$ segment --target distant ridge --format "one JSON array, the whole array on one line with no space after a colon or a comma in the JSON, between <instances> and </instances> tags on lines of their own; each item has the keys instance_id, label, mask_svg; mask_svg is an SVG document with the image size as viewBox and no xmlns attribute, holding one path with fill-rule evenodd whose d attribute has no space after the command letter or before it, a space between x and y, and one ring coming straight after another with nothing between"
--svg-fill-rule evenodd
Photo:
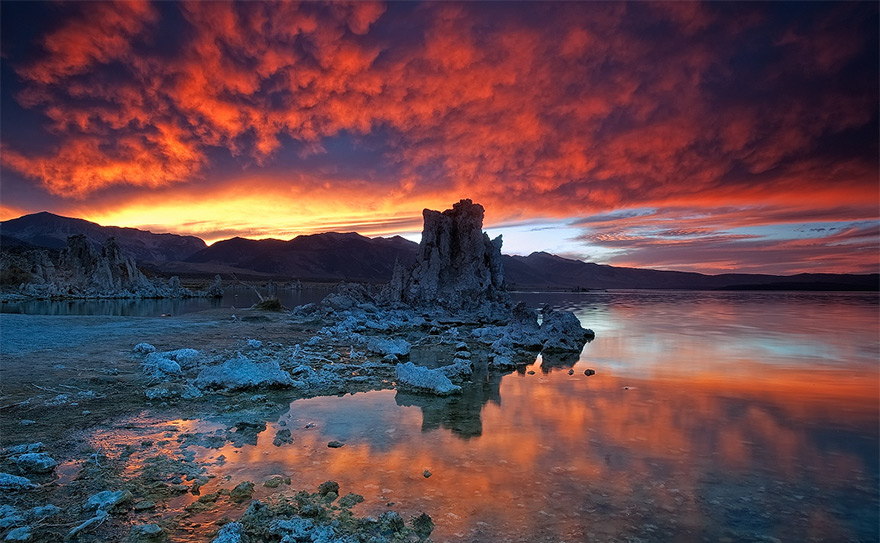
<instances>
[{"instance_id":1,"label":"distant ridge","mask_svg":"<svg viewBox=\"0 0 880 543\"><path fill-rule=\"evenodd\" d=\"M287 241L275 239L255 240L237 237L215 243L209 247L198 237L169 234L156 234L138 229L102 226L88 221L41 212L0 223L0 250L25 250L33 246L58 249L64 246L69 235L83 234L93 243L98 244L115 235L120 246L151 271L169 275L208 277L235 274L240 278L288 280L386 282L390 281L396 260L407 266L414 260L418 244L398 236L387 238L369 238L356 233L329 233L302 235ZM801 274L790 276L751 274L706 275L697 273L618 267L585 262L542 252L535 252L527 256L502 255L507 288L568 290L647 288L653 289L744 290L831 290L880 291L880 274Z\"/></svg>"},{"instance_id":2,"label":"distant ridge","mask_svg":"<svg viewBox=\"0 0 880 543\"><path fill-rule=\"evenodd\" d=\"M40 212L5 221L0 222L0 233L4 238L9 237L37 246L55 249L65 248L69 235L83 234L92 245L101 245L108 237L115 237L121 248L138 261L168 261L181 260L206 247L205 241L193 236L182 236L174 234L157 234L133 228L110 226L103 226L82 219L65 217L46 212Z\"/></svg>"}]
</instances>

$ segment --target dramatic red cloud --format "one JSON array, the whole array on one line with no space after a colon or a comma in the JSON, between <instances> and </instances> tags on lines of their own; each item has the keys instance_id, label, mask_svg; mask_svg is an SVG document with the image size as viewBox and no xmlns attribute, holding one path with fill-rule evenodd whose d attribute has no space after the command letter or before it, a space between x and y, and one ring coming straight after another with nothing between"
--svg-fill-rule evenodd
<instances>
[{"instance_id":1,"label":"dramatic red cloud","mask_svg":"<svg viewBox=\"0 0 880 543\"><path fill-rule=\"evenodd\" d=\"M321 207L340 202L352 225L378 205L392 219L466 195L486 205L490 222L543 218L578 218L614 210L653 208L771 208L799 212L834 208L838 221L877 220L877 210L865 217L865 202L878 202L877 148L845 149L877 120L877 75L857 68L877 39L851 23L877 11L848 4L823 6L810 16L780 18L764 5L722 5L689 3L417 4L253 2L164 4L102 3L85 5L39 38L40 55L11 62L24 85L16 95L20 105L44 114L52 143L39 149L20 147L4 131L2 165L64 198L117 200L119 206L94 210L90 217L117 218L154 200L145 190L174 186L172 202L199 194L200 221L210 223L210 209L226 209L227 187L239 183L244 194L266 193L307 220L323 225ZM265 217L267 234L297 230L286 212ZM346 170L353 148L373 153L360 172ZM181 35L169 36L162 24L175 16ZM185 224L165 206L171 229ZM237 222L252 224L243 205ZM735 223L748 215L727 215Z\"/></svg>"}]
</instances>

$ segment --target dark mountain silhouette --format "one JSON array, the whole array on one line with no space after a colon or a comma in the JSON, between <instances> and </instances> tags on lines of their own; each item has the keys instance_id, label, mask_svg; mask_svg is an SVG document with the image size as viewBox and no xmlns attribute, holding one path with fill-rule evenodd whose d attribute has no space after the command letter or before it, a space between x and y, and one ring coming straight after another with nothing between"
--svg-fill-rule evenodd
<instances>
[{"instance_id":1,"label":"dark mountain silhouette","mask_svg":"<svg viewBox=\"0 0 880 543\"><path fill-rule=\"evenodd\" d=\"M165 261L182 260L207 246L205 242L198 237L169 234L156 234L138 229L112 226L102 226L82 219L65 217L46 212L41 212L1 222L0 227L5 247L7 236L36 246L57 249L65 248L69 235L84 234L91 245L99 246L110 237L116 237L118 243L123 250L139 261Z\"/></svg>"},{"instance_id":2,"label":"dark mountain silhouette","mask_svg":"<svg viewBox=\"0 0 880 543\"><path fill-rule=\"evenodd\" d=\"M390 238L368 238L355 233L326 233L299 236L289 241L283 241L274 239L256 240L237 238L218 242L188 258L187 263L215 264L249 270L280 277L292 277L308 280L335 280L385 282L390 280L395 261L399 258L403 264L408 264L414 260L417 244L398 236Z\"/></svg>"},{"instance_id":3,"label":"dark mountain silhouette","mask_svg":"<svg viewBox=\"0 0 880 543\"><path fill-rule=\"evenodd\" d=\"M667 271L609 266L568 259L543 252L538 252L525 256L504 256L505 275L509 288L540 286L546 288L573 289L613 289L618 288L763 290L821 290L820 285L827 285L829 290L880 290L880 274L801 274L790 276L782 276L759 274L731 274L709 275L690 272Z\"/></svg>"},{"instance_id":4,"label":"dark mountain silhouette","mask_svg":"<svg viewBox=\"0 0 880 543\"><path fill-rule=\"evenodd\" d=\"M105 227L83 220L63 217L43 212L0 223L0 248L5 251L38 247L63 248L69 235L83 234L93 243L100 243L114 235L122 249L136 258L141 265L153 272L168 275L210 277L217 273L226 276L234 273L240 278L262 279L267 278L321 281L358 281L382 283L390 281L396 260L408 266L414 260L418 244L398 236L387 238L370 238L354 233L328 233L300 236L288 241L273 239L254 240L236 237L207 246L199 237L157 234L131 228ZM696 273L617 267L590 263L536 251L528 256L502 255L506 284L512 289L556 289L560 290L634 288L673 289L788 290L880 290L880 275L824 274L803 274L788 276L749 274L707 275Z\"/></svg>"}]
</instances>

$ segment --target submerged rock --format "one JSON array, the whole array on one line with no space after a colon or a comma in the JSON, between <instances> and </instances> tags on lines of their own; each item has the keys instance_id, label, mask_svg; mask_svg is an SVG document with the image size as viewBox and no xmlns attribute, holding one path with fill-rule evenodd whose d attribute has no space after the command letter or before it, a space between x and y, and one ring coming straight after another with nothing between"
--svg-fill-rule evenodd
<instances>
[{"instance_id":1,"label":"submerged rock","mask_svg":"<svg viewBox=\"0 0 880 543\"><path fill-rule=\"evenodd\" d=\"M240 483L230 491L230 499L235 502L239 503L244 501L250 499L254 492L255 486L253 482L249 481Z\"/></svg>"},{"instance_id":2,"label":"submerged rock","mask_svg":"<svg viewBox=\"0 0 880 543\"><path fill-rule=\"evenodd\" d=\"M285 444L289 444L293 443L293 438L290 429L283 428L277 431L277 432L273 440L273 445L277 447Z\"/></svg>"}]
</instances>

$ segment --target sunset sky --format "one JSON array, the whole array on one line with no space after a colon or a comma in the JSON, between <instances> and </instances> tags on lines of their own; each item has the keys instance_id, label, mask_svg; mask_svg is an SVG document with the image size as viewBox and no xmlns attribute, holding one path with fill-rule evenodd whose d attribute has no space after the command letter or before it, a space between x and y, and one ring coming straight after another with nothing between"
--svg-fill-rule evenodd
<instances>
[{"instance_id":1,"label":"sunset sky","mask_svg":"<svg viewBox=\"0 0 880 543\"><path fill-rule=\"evenodd\" d=\"M664 2L660 3L262 3L1 2L2 70L0 74L0 220L44 210L106 224L196 235L210 242L235 236L288 239L302 233L353 230L369 236L400 234L418 241L422 208L445 209L463 197L484 204L489 235L504 234L504 252L522 254L540 250L606 264L717 273L877 272L880 265L879 3Z\"/></svg>"}]
</instances>

